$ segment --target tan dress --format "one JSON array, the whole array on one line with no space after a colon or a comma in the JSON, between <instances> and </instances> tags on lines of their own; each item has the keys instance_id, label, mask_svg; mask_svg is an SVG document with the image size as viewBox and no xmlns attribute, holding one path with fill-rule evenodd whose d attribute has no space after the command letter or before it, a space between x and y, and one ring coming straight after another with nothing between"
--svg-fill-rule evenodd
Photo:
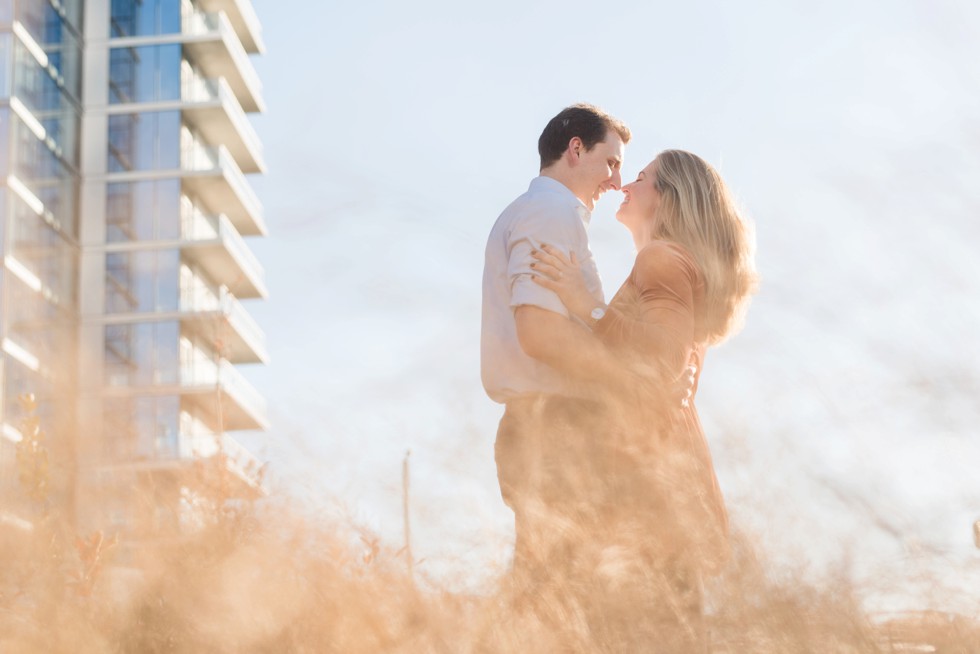
<instances>
[{"instance_id":1,"label":"tan dress","mask_svg":"<svg viewBox=\"0 0 980 654\"><path fill-rule=\"evenodd\" d=\"M498 462L505 455L511 458L500 481L509 505L514 506L519 537L515 560L516 587L528 588L526 611L539 617L560 642L547 651L596 651L592 646L602 643L602 652L659 654L706 651L701 582L704 573L717 569L727 554L727 516L694 402L682 410L669 385L693 361L702 370L706 340L703 333L704 281L691 256L682 247L659 240L639 252L633 271L612 300L606 315L597 325L596 333L622 360L623 380L594 380L605 393L595 399L543 396L508 405L498 436Z\"/></svg>"},{"instance_id":2,"label":"tan dress","mask_svg":"<svg viewBox=\"0 0 980 654\"><path fill-rule=\"evenodd\" d=\"M665 548L681 550L697 559L697 568L709 571L717 568L727 555L728 518L694 400L684 409L678 407L663 383L681 375L690 361L697 366L694 394L703 368L706 340L704 330L704 281L700 269L686 249L669 241L655 241L638 253L632 272L611 301L606 316L597 325L596 334L632 366L648 366L651 372L659 373L660 385L652 384L650 396L659 392L660 398L639 395L623 404L628 411L630 401L639 405L634 417L642 423L629 429L633 450L642 454L633 458L648 486L638 493L650 501L651 510L655 512L653 530L660 530Z\"/></svg>"}]
</instances>

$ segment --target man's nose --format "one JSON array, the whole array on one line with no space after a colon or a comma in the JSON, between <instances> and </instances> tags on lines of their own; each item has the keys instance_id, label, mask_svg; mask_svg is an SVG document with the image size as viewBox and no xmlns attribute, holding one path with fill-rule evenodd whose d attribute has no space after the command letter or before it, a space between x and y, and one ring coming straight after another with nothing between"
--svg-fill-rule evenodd
<instances>
[{"instance_id":1,"label":"man's nose","mask_svg":"<svg viewBox=\"0 0 980 654\"><path fill-rule=\"evenodd\" d=\"M615 170L610 180L610 186L615 190L620 190L622 185L621 171Z\"/></svg>"}]
</instances>

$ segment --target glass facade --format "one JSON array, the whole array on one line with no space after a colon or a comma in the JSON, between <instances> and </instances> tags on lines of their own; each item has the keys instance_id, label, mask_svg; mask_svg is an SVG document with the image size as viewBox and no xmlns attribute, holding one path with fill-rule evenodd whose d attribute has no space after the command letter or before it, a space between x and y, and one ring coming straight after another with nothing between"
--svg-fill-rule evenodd
<instances>
[{"instance_id":1,"label":"glass facade","mask_svg":"<svg viewBox=\"0 0 980 654\"><path fill-rule=\"evenodd\" d=\"M145 459L176 459L179 455L179 444L180 402L177 396L137 396L135 397L105 398L104 403L104 422L111 437L104 441L106 455L111 461L122 462Z\"/></svg>"},{"instance_id":2,"label":"glass facade","mask_svg":"<svg viewBox=\"0 0 980 654\"><path fill-rule=\"evenodd\" d=\"M38 359L38 365L47 368L44 379L63 379L70 369L66 363L45 355L49 353L68 353L72 352L73 333L78 324L75 311L53 302L40 302L36 300L37 291L15 276L10 276L6 289L8 302L5 306L6 335L16 344ZM41 392L33 387L23 387L22 392Z\"/></svg>"},{"instance_id":3,"label":"glass facade","mask_svg":"<svg viewBox=\"0 0 980 654\"><path fill-rule=\"evenodd\" d=\"M177 321L151 322L113 324L105 326L105 350L106 382L109 387L146 387L162 385L175 385L179 382L180 326Z\"/></svg>"},{"instance_id":4,"label":"glass facade","mask_svg":"<svg viewBox=\"0 0 980 654\"><path fill-rule=\"evenodd\" d=\"M32 202L31 195L42 203L41 212L52 222L57 224L57 229L72 238L77 234L77 203L79 187L79 177L76 168L57 151L47 139L40 140L34 130L15 115L11 121L12 141L10 151L11 162L10 170L24 186L29 195L20 194L22 198Z\"/></svg>"},{"instance_id":5,"label":"glass facade","mask_svg":"<svg viewBox=\"0 0 980 654\"><path fill-rule=\"evenodd\" d=\"M7 355L5 363L5 384L13 388L30 389L39 402L35 414L45 426L45 431L49 441L61 437L57 430L52 430L50 425L55 424L54 418L56 413L58 404L54 399L57 394L55 386L51 380L24 365L15 365ZM21 403L18 398L19 393L9 393L4 398L4 422L18 430L22 425L27 416ZM57 446L56 442L52 445Z\"/></svg>"},{"instance_id":6,"label":"glass facade","mask_svg":"<svg viewBox=\"0 0 980 654\"><path fill-rule=\"evenodd\" d=\"M0 360L0 386L3 430L0 439L0 478L11 478L3 467L4 454L25 417L18 396L32 392L38 400L37 412L54 457L70 451L74 422L78 312L77 297L79 249L77 245L81 98L81 2L73 0L14 0L0 3L0 246L5 265L0 266L0 339L4 343ZM71 489L54 481L53 493L68 493ZM14 19L22 29L13 30Z\"/></svg>"},{"instance_id":7,"label":"glass facade","mask_svg":"<svg viewBox=\"0 0 980 654\"><path fill-rule=\"evenodd\" d=\"M111 0L110 28L112 37L117 38L174 34L180 33L182 28L181 15L181 0Z\"/></svg>"},{"instance_id":8,"label":"glass facade","mask_svg":"<svg viewBox=\"0 0 980 654\"><path fill-rule=\"evenodd\" d=\"M68 2L55 4L44 0L16 0L15 17L24 27L46 56L47 75L58 88L57 93L64 93L76 103L80 105L81 89L81 39L79 30L81 2ZM22 80L28 88L33 83L45 87L51 87L50 83L39 76L27 75Z\"/></svg>"},{"instance_id":9,"label":"glass facade","mask_svg":"<svg viewBox=\"0 0 980 654\"><path fill-rule=\"evenodd\" d=\"M14 257L17 263L38 280L45 292L45 303L55 304L67 310L75 308L77 288L77 246L68 239L43 216L39 215L16 194L12 194L8 206L11 218L8 227L8 256Z\"/></svg>"},{"instance_id":10,"label":"glass facade","mask_svg":"<svg viewBox=\"0 0 980 654\"><path fill-rule=\"evenodd\" d=\"M9 108L5 107L0 107L0 181L5 180L10 171L11 155L10 143L11 129L11 113Z\"/></svg>"},{"instance_id":11,"label":"glass facade","mask_svg":"<svg viewBox=\"0 0 980 654\"><path fill-rule=\"evenodd\" d=\"M14 429L22 417L16 396L31 391L42 401L38 412L51 443L69 442L73 429L92 441L73 440L84 482L97 486L132 463L189 461L202 450L212 454L226 429L252 429L263 420L242 406L264 407L264 401L226 357L236 361L264 361L264 354L246 357L222 344L218 330L252 325L246 311L229 289L241 280L241 260L260 270L234 222L240 196L252 200L255 194L231 156L251 162L243 169L255 172L263 167L242 154L242 142L261 148L244 112L259 109L251 92L228 82L255 74L241 47L201 48L195 31L202 16L194 0L95 0L83 11L84 0L0 0L0 245L5 262L0 267L0 397L6 436L0 435L0 491L9 474ZM193 491L179 487L171 512L182 521L179 507ZM222 408L221 393L235 396L232 409ZM265 294L256 284L241 291L251 297ZM216 15L207 18L226 29L232 24ZM240 148L229 155L224 138ZM82 15L100 24L83 26ZM100 83L83 85L84 74ZM212 229L200 237L204 223Z\"/></svg>"},{"instance_id":12,"label":"glass facade","mask_svg":"<svg viewBox=\"0 0 980 654\"><path fill-rule=\"evenodd\" d=\"M181 115L179 111L164 111L109 115L108 120L108 137L109 173L152 170L177 170L181 165Z\"/></svg>"},{"instance_id":13,"label":"glass facade","mask_svg":"<svg viewBox=\"0 0 980 654\"><path fill-rule=\"evenodd\" d=\"M109 101L113 104L171 101L181 99L181 71L182 49L180 44L159 45L116 48L110 49L109 90Z\"/></svg>"},{"instance_id":14,"label":"glass facade","mask_svg":"<svg viewBox=\"0 0 980 654\"><path fill-rule=\"evenodd\" d=\"M0 97L5 98L9 98L11 91L11 86L13 67L13 58L12 54L14 45L14 38L12 33L8 32L0 32ZM7 3L0 3L0 7L4 6ZM0 17L0 23L4 22L2 17ZM7 124L5 120L3 124Z\"/></svg>"},{"instance_id":15,"label":"glass facade","mask_svg":"<svg viewBox=\"0 0 980 654\"><path fill-rule=\"evenodd\" d=\"M179 295L179 251L173 249L130 252L117 252L106 254L106 314L153 312L174 312L178 310Z\"/></svg>"},{"instance_id":16,"label":"glass facade","mask_svg":"<svg viewBox=\"0 0 980 654\"><path fill-rule=\"evenodd\" d=\"M179 179L171 178L134 182L120 182L107 184L107 201L106 236L107 242L114 243L134 241L165 241L178 239L181 234L180 216L181 208L181 185Z\"/></svg>"}]
</instances>

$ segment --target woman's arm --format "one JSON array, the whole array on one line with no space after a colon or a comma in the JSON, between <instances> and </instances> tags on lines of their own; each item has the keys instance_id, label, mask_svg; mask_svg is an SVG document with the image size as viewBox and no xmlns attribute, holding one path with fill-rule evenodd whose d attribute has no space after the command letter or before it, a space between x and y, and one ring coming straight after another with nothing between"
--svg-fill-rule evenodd
<instances>
[{"instance_id":1,"label":"woman's arm","mask_svg":"<svg viewBox=\"0 0 980 654\"><path fill-rule=\"evenodd\" d=\"M567 311L587 325L592 327L596 321L593 312L597 308L605 310L606 305L598 300L588 289L582 269L574 251L567 257L558 249L548 244L542 244L539 249L532 250L531 255L535 261L529 264L533 272L532 279L536 284L556 293Z\"/></svg>"},{"instance_id":2,"label":"woman's arm","mask_svg":"<svg viewBox=\"0 0 980 654\"><path fill-rule=\"evenodd\" d=\"M626 313L615 306L605 307L605 315L600 321L592 317L593 310L601 306L587 291L575 256L566 257L557 249L544 245L532 254L536 261L532 265L534 282L556 293L570 313L588 325L607 342L639 352L660 362L674 375L679 375L687 364L695 331L694 296L699 276L696 266L682 248L666 241L656 241L642 250L637 257L632 274L632 280L639 293L637 312Z\"/></svg>"},{"instance_id":3,"label":"woman's arm","mask_svg":"<svg viewBox=\"0 0 980 654\"><path fill-rule=\"evenodd\" d=\"M609 309L605 317L595 325L595 331L603 340L641 354L645 358L659 365L671 376L679 375L688 364L695 337L695 294L699 276L696 266L689 256L677 246L664 241L658 241L643 249L638 255L632 275L634 284L638 292L638 306L636 312L625 313L614 306Z\"/></svg>"},{"instance_id":4,"label":"woman's arm","mask_svg":"<svg viewBox=\"0 0 980 654\"><path fill-rule=\"evenodd\" d=\"M697 366L690 356L694 332L694 295L699 276L695 265L680 247L659 240L638 254L632 276L639 293L639 306L636 312L623 312L614 305L605 308L605 317L598 321L589 314L599 305L585 288L574 256L566 258L561 252L546 245L532 255L536 259L534 281L556 293L571 313L593 328L603 341L629 353L640 353L640 357L619 358L619 366L629 365L645 369L645 376L650 377L652 368L672 386L671 394L680 405L685 405L696 383Z\"/></svg>"},{"instance_id":5,"label":"woman's arm","mask_svg":"<svg viewBox=\"0 0 980 654\"><path fill-rule=\"evenodd\" d=\"M606 402L621 403L627 407L645 406L658 415L666 415L671 411L687 406L695 382L693 372L670 382L663 377L663 371L654 366L627 359L612 350L587 328L553 312L531 306L520 306L514 312L520 344L525 353L564 374L574 390L573 394Z\"/></svg>"}]
</instances>

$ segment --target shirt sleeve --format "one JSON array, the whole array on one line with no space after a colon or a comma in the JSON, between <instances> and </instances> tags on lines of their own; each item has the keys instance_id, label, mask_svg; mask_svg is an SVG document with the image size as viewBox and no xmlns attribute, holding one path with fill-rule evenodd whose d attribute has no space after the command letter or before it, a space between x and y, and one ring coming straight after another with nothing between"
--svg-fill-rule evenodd
<instances>
[{"instance_id":1,"label":"shirt sleeve","mask_svg":"<svg viewBox=\"0 0 980 654\"><path fill-rule=\"evenodd\" d=\"M632 350L658 364L673 375L680 374L686 365L694 343L695 329L694 296L699 277L696 265L683 251L670 243L658 242L645 248L638 254L632 277L638 292L638 306L635 311L626 312L612 305L605 318L597 323L596 331L604 340Z\"/></svg>"},{"instance_id":2,"label":"shirt sleeve","mask_svg":"<svg viewBox=\"0 0 980 654\"><path fill-rule=\"evenodd\" d=\"M514 308L525 305L536 306L569 317L568 311L554 292L546 289L533 281L530 264L535 261L530 252L544 244L554 246L567 256L574 250L579 261L591 260L591 254L588 250L584 225L573 207L551 207L545 209L529 213L515 224L508 236L508 263L507 270L511 291L510 307Z\"/></svg>"}]
</instances>

